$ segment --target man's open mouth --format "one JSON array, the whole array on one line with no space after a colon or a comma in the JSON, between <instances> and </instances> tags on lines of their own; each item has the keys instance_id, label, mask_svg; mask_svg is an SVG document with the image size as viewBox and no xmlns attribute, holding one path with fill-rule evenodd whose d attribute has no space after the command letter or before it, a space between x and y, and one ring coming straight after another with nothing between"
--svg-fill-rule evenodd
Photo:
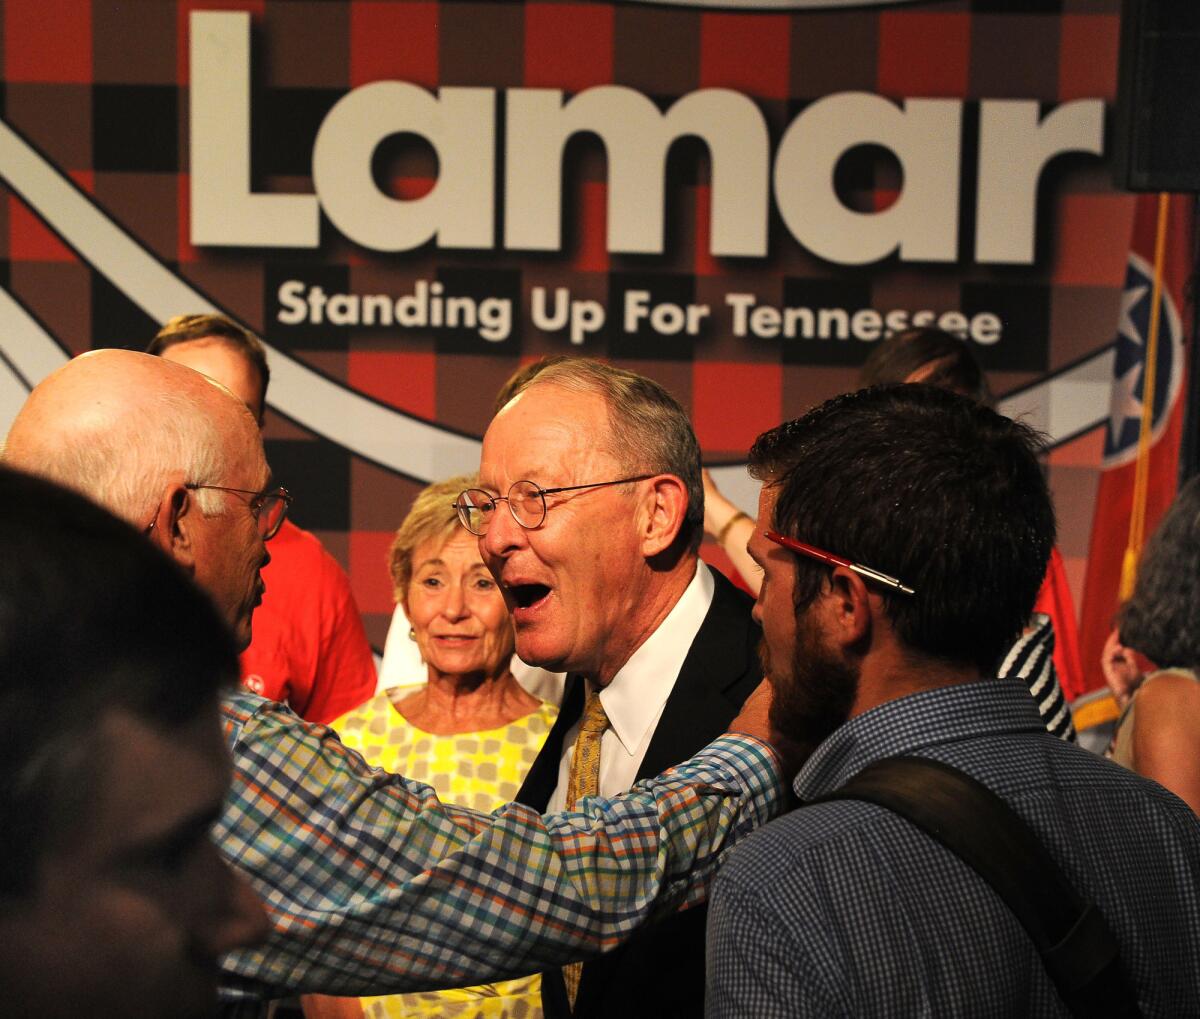
<instances>
[{"instance_id":1,"label":"man's open mouth","mask_svg":"<svg viewBox=\"0 0 1200 1019\"><path fill-rule=\"evenodd\" d=\"M516 606L521 609L528 608L539 602L550 593L550 589L547 585L534 583L532 584L520 584L514 585L509 589Z\"/></svg>"}]
</instances>

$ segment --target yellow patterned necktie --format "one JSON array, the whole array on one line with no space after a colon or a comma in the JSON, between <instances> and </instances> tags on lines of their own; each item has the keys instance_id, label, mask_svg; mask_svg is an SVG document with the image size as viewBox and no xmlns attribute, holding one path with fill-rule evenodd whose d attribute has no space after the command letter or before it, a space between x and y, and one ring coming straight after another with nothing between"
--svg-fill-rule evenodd
<instances>
[{"instance_id":1,"label":"yellow patterned necktie","mask_svg":"<svg viewBox=\"0 0 1200 1019\"><path fill-rule=\"evenodd\" d=\"M589 690L577 738L575 743L569 775L566 804L567 810L574 810L581 799L598 794L599 789L599 776L602 735L608 727L608 719L597 691ZM563 966L563 977L570 1005L573 1011L577 998L583 963L571 963Z\"/></svg>"}]
</instances>

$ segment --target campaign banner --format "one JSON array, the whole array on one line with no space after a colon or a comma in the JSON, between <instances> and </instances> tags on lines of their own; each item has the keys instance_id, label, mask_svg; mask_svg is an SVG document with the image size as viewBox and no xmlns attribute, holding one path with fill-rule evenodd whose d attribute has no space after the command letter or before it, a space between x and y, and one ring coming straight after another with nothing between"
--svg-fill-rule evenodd
<instances>
[{"instance_id":1,"label":"campaign banner","mask_svg":"<svg viewBox=\"0 0 1200 1019\"><path fill-rule=\"evenodd\" d=\"M381 647L392 600L383 552L414 494L425 482L474 467L497 389L515 368L547 353L598 356L657 378L689 408L708 463L733 498L752 510L754 491L740 466L756 434L855 384L860 363L889 331L934 324L970 342L1006 412L1023 414L1048 433L1066 571L1078 597L1087 547L1133 203L1110 183L1108 125L1116 82L1118 0L927 3L529 3L262 0L122 3L4 0L0 237L0 432L30 387L68 356L100 346L142 347L170 315L219 310L254 330L269 344L272 372L265 437L273 472L297 495L292 514L347 564L374 644Z\"/></svg>"}]
</instances>

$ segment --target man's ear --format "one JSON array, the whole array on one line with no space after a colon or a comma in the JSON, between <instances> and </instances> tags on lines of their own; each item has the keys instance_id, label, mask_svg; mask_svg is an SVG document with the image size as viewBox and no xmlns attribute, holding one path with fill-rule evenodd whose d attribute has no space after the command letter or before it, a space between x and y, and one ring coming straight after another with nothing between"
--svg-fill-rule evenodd
<instances>
[{"instance_id":1,"label":"man's ear","mask_svg":"<svg viewBox=\"0 0 1200 1019\"><path fill-rule=\"evenodd\" d=\"M874 616L880 607L878 600L873 598L862 577L854 571L842 566L837 566L831 572L829 589L825 594L830 624L829 632L841 647L848 649L860 645L871 637L875 624Z\"/></svg>"},{"instance_id":2,"label":"man's ear","mask_svg":"<svg viewBox=\"0 0 1200 1019\"><path fill-rule=\"evenodd\" d=\"M640 522L640 534L643 554L647 559L657 555L671 547L684 523L688 506L687 490L683 481L674 475L665 474L654 477L649 483L650 489L642 503L643 517Z\"/></svg>"},{"instance_id":3,"label":"man's ear","mask_svg":"<svg viewBox=\"0 0 1200 1019\"><path fill-rule=\"evenodd\" d=\"M201 514L193 492L180 482L169 484L164 491L148 536L189 574L195 573L195 526Z\"/></svg>"}]
</instances>

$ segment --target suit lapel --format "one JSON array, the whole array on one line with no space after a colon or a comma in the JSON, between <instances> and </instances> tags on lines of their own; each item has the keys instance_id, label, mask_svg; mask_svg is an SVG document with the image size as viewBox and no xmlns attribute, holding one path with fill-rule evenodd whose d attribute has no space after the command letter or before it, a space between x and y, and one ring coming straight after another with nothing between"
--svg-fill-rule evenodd
<instances>
[{"instance_id":1,"label":"suit lapel","mask_svg":"<svg viewBox=\"0 0 1200 1019\"><path fill-rule=\"evenodd\" d=\"M712 604L685 659L637 774L637 780L655 776L670 767L686 760L726 730L728 724L761 677L755 653L760 631L750 618L752 600L716 570L712 570L715 586Z\"/></svg>"},{"instance_id":2,"label":"suit lapel","mask_svg":"<svg viewBox=\"0 0 1200 1019\"><path fill-rule=\"evenodd\" d=\"M755 654L760 632L749 616L753 601L716 570L712 570L715 587L712 603L686 657L637 774L637 780L655 776L690 757L726 730L729 722L761 678ZM585 693L582 678L573 674L567 679L560 713L517 796L517 801L543 811L557 785L564 737L582 715Z\"/></svg>"}]
</instances>

